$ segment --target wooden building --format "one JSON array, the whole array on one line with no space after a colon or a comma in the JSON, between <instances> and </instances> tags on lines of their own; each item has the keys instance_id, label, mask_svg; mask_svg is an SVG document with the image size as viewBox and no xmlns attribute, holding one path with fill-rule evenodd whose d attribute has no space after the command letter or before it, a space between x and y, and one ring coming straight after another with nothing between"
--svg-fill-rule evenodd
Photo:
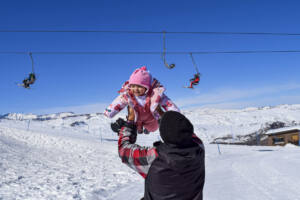
<instances>
[{"instance_id":1,"label":"wooden building","mask_svg":"<svg viewBox=\"0 0 300 200\"><path fill-rule=\"evenodd\" d=\"M300 128L290 127L292 128L285 128L277 129L267 132L268 136L268 144L269 146L280 145L284 145L289 143L300 146Z\"/></svg>"}]
</instances>

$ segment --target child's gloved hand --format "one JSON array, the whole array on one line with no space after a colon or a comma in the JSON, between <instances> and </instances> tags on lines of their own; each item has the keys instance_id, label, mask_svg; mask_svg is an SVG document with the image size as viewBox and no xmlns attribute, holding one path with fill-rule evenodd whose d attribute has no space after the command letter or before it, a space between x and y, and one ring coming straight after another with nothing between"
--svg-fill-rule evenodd
<instances>
[{"instance_id":1,"label":"child's gloved hand","mask_svg":"<svg viewBox=\"0 0 300 200\"><path fill-rule=\"evenodd\" d=\"M111 128L114 132L118 133L119 136L119 133L125 122L122 118L120 118L115 121L117 122L111 123Z\"/></svg>"},{"instance_id":2,"label":"child's gloved hand","mask_svg":"<svg viewBox=\"0 0 300 200\"><path fill-rule=\"evenodd\" d=\"M115 121L117 122L111 123L111 129L119 135L119 133L122 127L124 127L124 126L131 129L131 131L129 131L133 134L136 134L136 127L134 123L130 123L121 118L119 118Z\"/></svg>"}]
</instances>

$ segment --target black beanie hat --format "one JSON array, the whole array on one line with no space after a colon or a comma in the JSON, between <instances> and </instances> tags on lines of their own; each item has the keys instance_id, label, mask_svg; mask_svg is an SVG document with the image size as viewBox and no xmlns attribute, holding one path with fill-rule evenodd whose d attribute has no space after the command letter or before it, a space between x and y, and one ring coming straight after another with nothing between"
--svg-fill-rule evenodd
<instances>
[{"instance_id":1,"label":"black beanie hat","mask_svg":"<svg viewBox=\"0 0 300 200\"><path fill-rule=\"evenodd\" d=\"M185 116L178 112L173 111L169 111L165 113L164 114L160 122L160 126L159 128L161 137L165 143L170 144L174 144L178 146L182 146L191 141L194 130L193 126L191 123Z\"/></svg>"}]
</instances>

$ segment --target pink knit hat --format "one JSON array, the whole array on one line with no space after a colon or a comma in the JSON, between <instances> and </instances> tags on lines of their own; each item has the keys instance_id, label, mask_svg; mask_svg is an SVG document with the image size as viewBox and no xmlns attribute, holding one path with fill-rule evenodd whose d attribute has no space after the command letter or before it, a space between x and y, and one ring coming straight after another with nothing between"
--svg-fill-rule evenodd
<instances>
[{"instance_id":1,"label":"pink knit hat","mask_svg":"<svg viewBox=\"0 0 300 200\"><path fill-rule=\"evenodd\" d=\"M142 67L135 70L130 77L129 81L129 85L134 84L142 86L146 88L147 88L148 91L151 85L152 77L150 73L147 69L146 66L142 66Z\"/></svg>"}]
</instances>

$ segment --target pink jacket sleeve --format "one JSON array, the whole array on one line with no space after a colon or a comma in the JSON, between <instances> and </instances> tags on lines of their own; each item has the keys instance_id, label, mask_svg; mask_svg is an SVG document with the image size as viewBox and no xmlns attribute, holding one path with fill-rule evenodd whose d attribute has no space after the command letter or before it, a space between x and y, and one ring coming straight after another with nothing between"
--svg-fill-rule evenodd
<instances>
[{"instance_id":1,"label":"pink jacket sleeve","mask_svg":"<svg viewBox=\"0 0 300 200\"><path fill-rule=\"evenodd\" d=\"M175 111L180 112L180 109L174 104L172 100L168 98L164 93L160 102L160 105L167 111Z\"/></svg>"},{"instance_id":2,"label":"pink jacket sleeve","mask_svg":"<svg viewBox=\"0 0 300 200\"><path fill-rule=\"evenodd\" d=\"M103 114L109 118L111 118L115 116L117 114L128 105L128 103L127 98L125 94L121 94L115 99L114 100L105 110Z\"/></svg>"}]
</instances>

